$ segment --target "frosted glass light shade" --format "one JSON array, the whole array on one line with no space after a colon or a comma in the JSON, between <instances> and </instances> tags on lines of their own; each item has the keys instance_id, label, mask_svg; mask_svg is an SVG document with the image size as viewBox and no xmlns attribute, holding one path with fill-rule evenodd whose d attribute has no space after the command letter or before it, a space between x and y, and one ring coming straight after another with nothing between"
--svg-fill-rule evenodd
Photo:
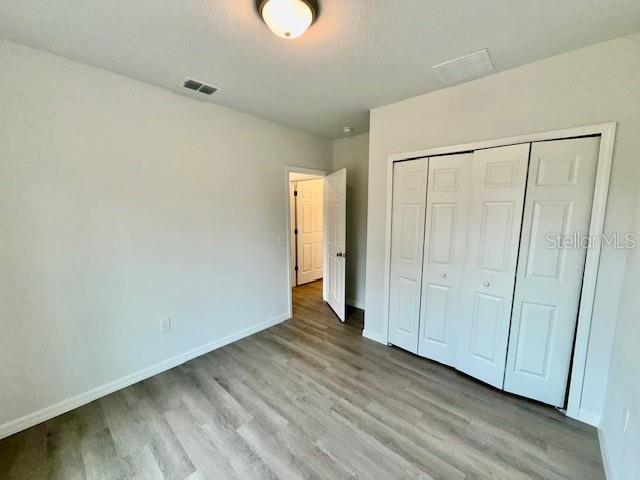
<instances>
[{"instance_id":1,"label":"frosted glass light shade","mask_svg":"<svg viewBox=\"0 0 640 480\"><path fill-rule=\"evenodd\" d=\"M313 23L314 17L314 13L310 5L306 2L302 0L268 0L262 4L261 13L263 19L272 32L281 38L290 39L296 38L302 35L309 27Z\"/></svg>"}]
</instances>

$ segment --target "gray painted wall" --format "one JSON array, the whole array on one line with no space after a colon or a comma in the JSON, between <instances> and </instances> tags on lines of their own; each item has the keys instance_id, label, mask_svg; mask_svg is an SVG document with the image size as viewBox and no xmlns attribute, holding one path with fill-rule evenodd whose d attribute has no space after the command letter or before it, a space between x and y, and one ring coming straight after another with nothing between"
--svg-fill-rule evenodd
<instances>
[{"instance_id":1,"label":"gray painted wall","mask_svg":"<svg viewBox=\"0 0 640 480\"><path fill-rule=\"evenodd\" d=\"M0 434L8 423L81 395L121 381L170 359L288 317L284 164L331 170L333 142L232 110L185 98L149 85L36 50L0 40L0 223L3 231L0 242ZM160 320L171 315L173 331L160 333Z\"/></svg>"},{"instance_id":2,"label":"gray painted wall","mask_svg":"<svg viewBox=\"0 0 640 480\"><path fill-rule=\"evenodd\" d=\"M355 136L336 140L333 145L333 171L347 167L347 250L351 256L347 259L346 274L346 302L363 309L365 305L365 283L367 200L369 145L369 135L366 133Z\"/></svg>"}]
</instances>

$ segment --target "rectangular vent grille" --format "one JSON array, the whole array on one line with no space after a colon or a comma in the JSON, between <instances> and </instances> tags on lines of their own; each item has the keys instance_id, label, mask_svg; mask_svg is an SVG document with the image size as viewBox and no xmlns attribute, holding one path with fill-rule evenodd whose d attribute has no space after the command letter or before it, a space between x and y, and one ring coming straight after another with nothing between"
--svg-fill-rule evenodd
<instances>
[{"instance_id":1,"label":"rectangular vent grille","mask_svg":"<svg viewBox=\"0 0 640 480\"><path fill-rule=\"evenodd\" d=\"M202 85L198 90L199 92L207 95L211 95L217 91L217 88L207 85Z\"/></svg>"},{"instance_id":2,"label":"rectangular vent grille","mask_svg":"<svg viewBox=\"0 0 640 480\"><path fill-rule=\"evenodd\" d=\"M188 78L182 82L181 86L189 90L200 93L205 95L210 96L217 92L220 88L189 78Z\"/></svg>"},{"instance_id":3,"label":"rectangular vent grille","mask_svg":"<svg viewBox=\"0 0 640 480\"><path fill-rule=\"evenodd\" d=\"M447 61L432 67L446 86L461 83L468 80L475 79L493 72L494 69L487 48L479 51Z\"/></svg>"}]
</instances>

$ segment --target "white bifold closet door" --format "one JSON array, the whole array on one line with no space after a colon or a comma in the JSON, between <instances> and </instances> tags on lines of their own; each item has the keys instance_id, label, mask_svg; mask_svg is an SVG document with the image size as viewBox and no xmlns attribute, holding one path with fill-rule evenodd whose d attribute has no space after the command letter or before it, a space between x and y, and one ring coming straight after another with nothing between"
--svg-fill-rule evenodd
<instances>
[{"instance_id":1,"label":"white bifold closet door","mask_svg":"<svg viewBox=\"0 0 640 480\"><path fill-rule=\"evenodd\" d=\"M391 240L391 254L389 294L389 330L388 339L390 343L416 354L418 346L421 284L427 176L428 158L419 159L393 163L393 176Z\"/></svg>"},{"instance_id":2,"label":"white bifold closet door","mask_svg":"<svg viewBox=\"0 0 640 480\"><path fill-rule=\"evenodd\" d=\"M458 337L460 330L459 320L464 313L461 308L461 300L463 296L462 283L465 266L466 232L468 216L472 154L460 154L429 158L428 171L425 236L420 319L420 335L418 349L418 354L448 365L455 365Z\"/></svg>"},{"instance_id":3,"label":"white bifold closet door","mask_svg":"<svg viewBox=\"0 0 640 480\"><path fill-rule=\"evenodd\" d=\"M592 137L532 143L531 161L523 223L521 247L516 284L504 390L557 406L564 405L579 305L586 254L585 246L573 242L588 235L590 222L599 148L599 137ZM559 244L562 238L568 239L564 249Z\"/></svg>"},{"instance_id":4,"label":"white bifold closet door","mask_svg":"<svg viewBox=\"0 0 640 480\"><path fill-rule=\"evenodd\" d=\"M471 203L467 226L469 238L464 277L458 354L456 360L456 368L498 388L503 386L513 296L529 156L530 143L474 151L472 163Z\"/></svg>"}]
</instances>

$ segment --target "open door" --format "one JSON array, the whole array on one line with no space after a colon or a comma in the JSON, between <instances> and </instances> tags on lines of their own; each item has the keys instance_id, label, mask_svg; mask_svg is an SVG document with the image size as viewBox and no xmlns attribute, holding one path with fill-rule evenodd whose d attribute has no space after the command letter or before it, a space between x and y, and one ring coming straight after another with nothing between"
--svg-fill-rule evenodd
<instances>
[{"instance_id":1,"label":"open door","mask_svg":"<svg viewBox=\"0 0 640 480\"><path fill-rule=\"evenodd\" d=\"M346 169L342 169L324 178L324 184L323 201L325 242L324 243L324 268L323 299L329 304L341 321L345 322L345 268L347 255L346 244Z\"/></svg>"}]
</instances>

